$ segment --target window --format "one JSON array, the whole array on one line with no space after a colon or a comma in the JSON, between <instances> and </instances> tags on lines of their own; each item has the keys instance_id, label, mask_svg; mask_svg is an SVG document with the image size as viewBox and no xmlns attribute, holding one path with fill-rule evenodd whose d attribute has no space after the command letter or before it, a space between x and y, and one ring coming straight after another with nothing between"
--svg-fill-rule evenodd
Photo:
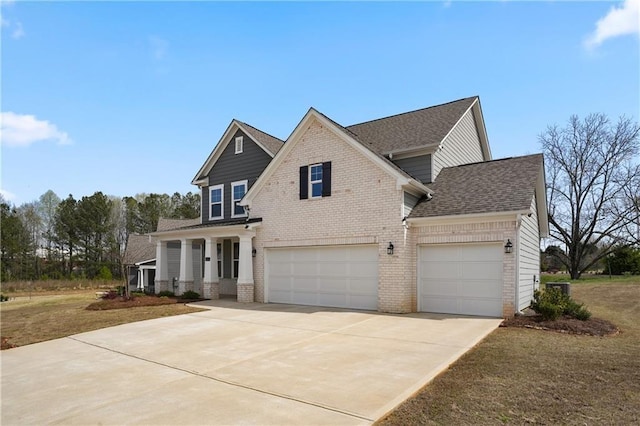
<instances>
[{"instance_id":1,"label":"window","mask_svg":"<svg viewBox=\"0 0 640 426\"><path fill-rule=\"evenodd\" d=\"M243 136L240 136L235 138L235 154L238 154L243 152Z\"/></svg>"},{"instance_id":2,"label":"window","mask_svg":"<svg viewBox=\"0 0 640 426\"><path fill-rule=\"evenodd\" d=\"M210 187L210 213L209 220L222 219L223 217L223 190L224 186L221 184L214 186Z\"/></svg>"},{"instance_id":3,"label":"window","mask_svg":"<svg viewBox=\"0 0 640 426\"><path fill-rule=\"evenodd\" d=\"M246 217L246 213L243 206L238 205L238 202L242 199L246 192L247 188L247 180L235 182L231 183L232 193L232 208L231 217Z\"/></svg>"},{"instance_id":4,"label":"window","mask_svg":"<svg viewBox=\"0 0 640 426\"><path fill-rule=\"evenodd\" d=\"M300 167L300 199L316 198L327 197L331 195L331 161L322 163L305 166Z\"/></svg>"},{"instance_id":5,"label":"window","mask_svg":"<svg viewBox=\"0 0 640 426\"><path fill-rule=\"evenodd\" d=\"M217 246L217 255L218 273L218 277L222 279L223 274L222 270L223 266L222 255L223 257L222 244L218 243Z\"/></svg>"},{"instance_id":6,"label":"window","mask_svg":"<svg viewBox=\"0 0 640 426\"><path fill-rule=\"evenodd\" d=\"M237 278L238 276L239 264L239 242L234 242L233 245L233 278Z\"/></svg>"},{"instance_id":7,"label":"window","mask_svg":"<svg viewBox=\"0 0 640 426\"><path fill-rule=\"evenodd\" d=\"M322 168L322 164L316 164L318 165L313 165L309 167L309 183L311 190L311 197L313 198L322 197L322 175L323 177Z\"/></svg>"}]
</instances>

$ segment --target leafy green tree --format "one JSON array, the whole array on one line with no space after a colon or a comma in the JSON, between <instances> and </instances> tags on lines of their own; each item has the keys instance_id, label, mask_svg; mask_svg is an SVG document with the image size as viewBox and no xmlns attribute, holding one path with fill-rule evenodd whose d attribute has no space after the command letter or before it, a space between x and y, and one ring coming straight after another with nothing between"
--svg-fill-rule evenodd
<instances>
[{"instance_id":1,"label":"leafy green tree","mask_svg":"<svg viewBox=\"0 0 640 426\"><path fill-rule=\"evenodd\" d=\"M78 225L79 219L77 209L77 202L71 194L67 198L59 203L54 219L55 242L63 260L63 273L71 275L74 265L74 255L79 243L79 238ZM66 260L66 268L64 264Z\"/></svg>"},{"instance_id":2,"label":"leafy green tree","mask_svg":"<svg viewBox=\"0 0 640 426\"><path fill-rule=\"evenodd\" d=\"M31 234L20 218L15 208L12 208L8 203L2 202L0 205L0 227L2 231L0 234L0 265L0 280L4 282L12 280L29 279L34 278L35 271L33 270L32 263L34 249L35 245Z\"/></svg>"},{"instance_id":3,"label":"leafy green tree","mask_svg":"<svg viewBox=\"0 0 640 426\"><path fill-rule=\"evenodd\" d=\"M640 249L625 246L623 247L618 247L609 255L605 264L605 274L621 275L627 273L635 275L640 275Z\"/></svg>"}]
</instances>

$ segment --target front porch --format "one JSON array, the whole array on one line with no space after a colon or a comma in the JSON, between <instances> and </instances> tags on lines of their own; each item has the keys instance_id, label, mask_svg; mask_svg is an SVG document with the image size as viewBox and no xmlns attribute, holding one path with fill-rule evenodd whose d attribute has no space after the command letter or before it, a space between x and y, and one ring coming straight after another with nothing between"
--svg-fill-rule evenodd
<instances>
[{"instance_id":1,"label":"front porch","mask_svg":"<svg viewBox=\"0 0 640 426\"><path fill-rule=\"evenodd\" d=\"M221 295L234 297L239 302L248 303L254 301L253 259L254 251L252 242L255 235L255 227L261 225L259 221L245 222L240 223L212 225L198 225L156 232L150 235L156 240L156 263L155 292L169 291L179 295L192 290L207 299L219 299Z\"/></svg>"}]
</instances>

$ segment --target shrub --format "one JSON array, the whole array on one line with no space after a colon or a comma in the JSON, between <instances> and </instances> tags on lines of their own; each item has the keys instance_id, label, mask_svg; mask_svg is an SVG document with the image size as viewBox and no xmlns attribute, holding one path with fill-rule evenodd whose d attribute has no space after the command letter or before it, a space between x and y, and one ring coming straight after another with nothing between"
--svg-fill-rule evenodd
<instances>
[{"instance_id":1,"label":"shrub","mask_svg":"<svg viewBox=\"0 0 640 426\"><path fill-rule=\"evenodd\" d=\"M0 302L8 301L9 299L9 297L4 295L0 294Z\"/></svg>"},{"instance_id":2,"label":"shrub","mask_svg":"<svg viewBox=\"0 0 640 426\"><path fill-rule=\"evenodd\" d=\"M172 291L164 290L165 291L161 291L157 294L158 296L159 297L175 297L175 295Z\"/></svg>"},{"instance_id":3,"label":"shrub","mask_svg":"<svg viewBox=\"0 0 640 426\"><path fill-rule=\"evenodd\" d=\"M583 321L589 319L591 314L583 305L575 301L568 295L563 293L560 289L554 288L549 288L543 291L537 290L534 291L534 298L530 308L542 316L543 320L549 320L553 321L557 319L562 315L566 315Z\"/></svg>"},{"instance_id":4,"label":"shrub","mask_svg":"<svg viewBox=\"0 0 640 426\"><path fill-rule=\"evenodd\" d=\"M180 299L199 299L200 297L199 293L190 290L185 292L180 296Z\"/></svg>"}]
</instances>

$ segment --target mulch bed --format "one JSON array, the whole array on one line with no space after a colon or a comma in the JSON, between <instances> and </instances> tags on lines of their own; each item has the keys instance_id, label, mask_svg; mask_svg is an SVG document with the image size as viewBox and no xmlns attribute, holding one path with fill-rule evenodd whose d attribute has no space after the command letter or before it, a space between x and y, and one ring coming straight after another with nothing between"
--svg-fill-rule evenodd
<instances>
[{"instance_id":1,"label":"mulch bed","mask_svg":"<svg viewBox=\"0 0 640 426\"><path fill-rule=\"evenodd\" d=\"M519 315L512 318L504 320L500 327L520 327L552 331L571 334L598 336L607 336L616 334L620 331L614 324L606 320L595 318L590 318L589 320L583 321L570 317L564 316L554 321L543 321L541 315Z\"/></svg>"},{"instance_id":2,"label":"mulch bed","mask_svg":"<svg viewBox=\"0 0 640 426\"><path fill-rule=\"evenodd\" d=\"M12 338L10 337L0 336L1 346L0 344L0 349L2 350L9 349L17 347L18 346L8 341Z\"/></svg>"},{"instance_id":3,"label":"mulch bed","mask_svg":"<svg viewBox=\"0 0 640 426\"><path fill-rule=\"evenodd\" d=\"M178 303L191 303L196 301L200 301L205 299L197 299L193 300L189 299L182 299L166 297L146 296L137 296L129 298L119 297L112 299L105 299L92 303L85 308L88 310L102 310L121 309L135 307L168 305Z\"/></svg>"}]
</instances>

